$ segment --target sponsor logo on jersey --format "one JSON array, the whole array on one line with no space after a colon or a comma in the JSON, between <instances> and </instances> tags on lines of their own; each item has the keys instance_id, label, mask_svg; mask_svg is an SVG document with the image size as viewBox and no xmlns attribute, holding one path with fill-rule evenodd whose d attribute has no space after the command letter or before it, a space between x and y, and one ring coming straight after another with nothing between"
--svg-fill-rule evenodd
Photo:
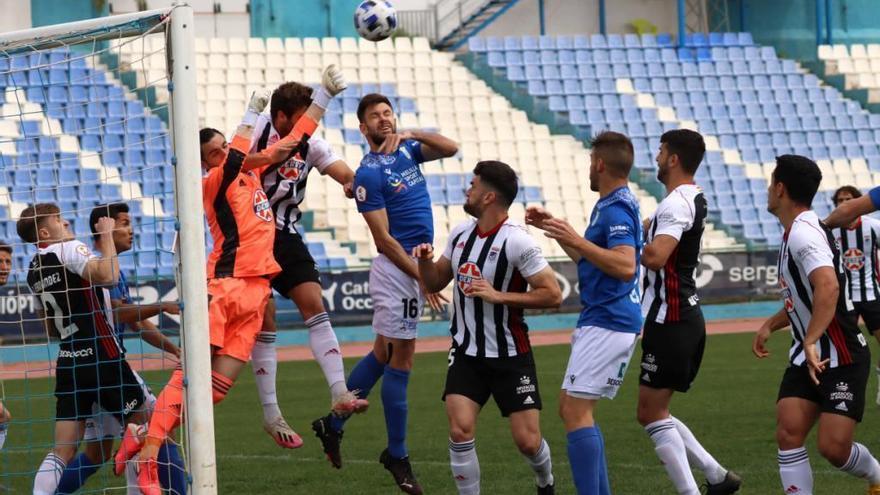
<instances>
[{"instance_id":1,"label":"sponsor logo on jersey","mask_svg":"<svg viewBox=\"0 0 880 495\"><path fill-rule=\"evenodd\" d=\"M129 415L132 411L136 409L139 404L139 402L137 399L133 399L133 400L125 404L122 413L123 417Z\"/></svg>"},{"instance_id":2,"label":"sponsor logo on jersey","mask_svg":"<svg viewBox=\"0 0 880 495\"><path fill-rule=\"evenodd\" d=\"M253 203L254 211L257 217L266 222L271 222L273 218L271 207L266 194L262 189L258 189L254 192Z\"/></svg>"},{"instance_id":3,"label":"sponsor logo on jersey","mask_svg":"<svg viewBox=\"0 0 880 495\"><path fill-rule=\"evenodd\" d=\"M865 265L865 257L863 252L859 249L855 248L851 248L844 252L843 257L843 263L846 268L851 271L860 271Z\"/></svg>"},{"instance_id":4,"label":"sponsor logo on jersey","mask_svg":"<svg viewBox=\"0 0 880 495\"><path fill-rule=\"evenodd\" d=\"M785 279L780 278L780 282L782 287L781 296L783 297L785 310L788 312L794 312L794 304L791 291L784 280Z\"/></svg>"},{"instance_id":5,"label":"sponsor logo on jersey","mask_svg":"<svg viewBox=\"0 0 880 495\"><path fill-rule=\"evenodd\" d=\"M58 358L79 358L86 357L94 355L94 349L90 347L89 348L85 348L74 351L66 350L59 350Z\"/></svg>"},{"instance_id":6,"label":"sponsor logo on jersey","mask_svg":"<svg viewBox=\"0 0 880 495\"><path fill-rule=\"evenodd\" d=\"M490 250L488 257L489 261L494 261L497 257L498 254L500 250L500 248L496 246L493 246Z\"/></svg>"},{"instance_id":7,"label":"sponsor logo on jersey","mask_svg":"<svg viewBox=\"0 0 880 495\"><path fill-rule=\"evenodd\" d=\"M393 172L388 171L387 184L392 188L394 193L399 193L404 191L408 188L403 178L400 174Z\"/></svg>"},{"instance_id":8,"label":"sponsor logo on jersey","mask_svg":"<svg viewBox=\"0 0 880 495\"><path fill-rule=\"evenodd\" d=\"M87 246L83 244L81 244L76 247L76 251L80 254L85 257L89 257L91 256L91 252Z\"/></svg>"},{"instance_id":9,"label":"sponsor logo on jersey","mask_svg":"<svg viewBox=\"0 0 880 495\"><path fill-rule=\"evenodd\" d=\"M304 161L294 158L285 163L283 166L279 168L278 173L280 175L285 179L292 181L297 181L304 172L306 165Z\"/></svg>"},{"instance_id":10,"label":"sponsor logo on jersey","mask_svg":"<svg viewBox=\"0 0 880 495\"><path fill-rule=\"evenodd\" d=\"M482 280L481 272L478 266L472 262L466 262L457 269L456 280L460 290L464 291L469 288L473 281L478 280Z\"/></svg>"}]
</instances>

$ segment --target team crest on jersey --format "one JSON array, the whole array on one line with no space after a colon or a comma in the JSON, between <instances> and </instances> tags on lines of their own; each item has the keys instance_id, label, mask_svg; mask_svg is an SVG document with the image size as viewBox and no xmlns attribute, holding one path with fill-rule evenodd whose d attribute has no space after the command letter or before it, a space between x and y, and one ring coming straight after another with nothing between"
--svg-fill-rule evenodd
<instances>
[{"instance_id":1,"label":"team crest on jersey","mask_svg":"<svg viewBox=\"0 0 880 495\"><path fill-rule=\"evenodd\" d=\"M794 305L791 290L784 281L785 280L780 279L782 287L781 294L784 301L784 305L786 312L794 312Z\"/></svg>"},{"instance_id":2,"label":"team crest on jersey","mask_svg":"<svg viewBox=\"0 0 880 495\"><path fill-rule=\"evenodd\" d=\"M285 163L278 171L279 175L288 180L297 181L302 176L306 166L305 161L294 158Z\"/></svg>"},{"instance_id":3,"label":"team crest on jersey","mask_svg":"<svg viewBox=\"0 0 880 495\"><path fill-rule=\"evenodd\" d=\"M464 291L469 288L473 281L478 280L482 280L482 275L478 266L472 262L466 262L458 268L456 276L456 281L460 289Z\"/></svg>"},{"instance_id":4,"label":"team crest on jersey","mask_svg":"<svg viewBox=\"0 0 880 495\"><path fill-rule=\"evenodd\" d=\"M494 261L497 257L498 254L501 248L496 246L491 248L489 253L488 256L489 261Z\"/></svg>"},{"instance_id":5,"label":"team crest on jersey","mask_svg":"<svg viewBox=\"0 0 880 495\"><path fill-rule=\"evenodd\" d=\"M865 257L863 252L859 249L855 248L851 248L844 252L843 257L843 263L846 268L851 271L857 271L862 269L865 265Z\"/></svg>"},{"instance_id":6,"label":"team crest on jersey","mask_svg":"<svg viewBox=\"0 0 880 495\"><path fill-rule=\"evenodd\" d=\"M388 185L394 189L394 193L399 193L406 190L407 186L403 178L400 174L386 170L386 174L388 174L387 181Z\"/></svg>"},{"instance_id":7,"label":"team crest on jersey","mask_svg":"<svg viewBox=\"0 0 880 495\"><path fill-rule=\"evenodd\" d=\"M271 222L273 218L270 204L267 196L262 189L257 189L254 194L253 199L253 205L256 216L266 222Z\"/></svg>"}]
</instances>

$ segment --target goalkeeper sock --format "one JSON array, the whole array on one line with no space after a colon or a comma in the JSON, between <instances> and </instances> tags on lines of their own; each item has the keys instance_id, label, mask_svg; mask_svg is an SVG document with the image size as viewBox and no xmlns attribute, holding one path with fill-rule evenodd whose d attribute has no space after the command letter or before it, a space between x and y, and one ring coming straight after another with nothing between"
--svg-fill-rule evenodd
<instances>
[{"instance_id":1,"label":"goalkeeper sock","mask_svg":"<svg viewBox=\"0 0 880 495\"><path fill-rule=\"evenodd\" d=\"M365 357L360 360L350 373L347 384L347 388L352 391L357 391L357 396L362 399L367 397L373 387L382 376L385 370L385 366L376 358L371 350ZM342 431L345 423L346 419L331 415L331 425L335 431Z\"/></svg>"},{"instance_id":2,"label":"goalkeeper sock","mask_svg":"<svg viewBox=\"0 0 880 495\"><path fill-rule=\"evenodd\" d=\"M151 439L155 439L161 442L165 440L168 436L181 422L182 403L183 373L181 369L175 369L170 379L158 397L155 404L149 425L148 436Z\"/></svg>"},{"instance_id":3,"label":"goalkeeper sock","mask_svg":"<svg viewBox=\"0 0 880 495\"><path fill-rule=\"evenodd\" d=\"M46 456L42 462L35 477L33 491L33 495L54 495L57 489L60 478L66 466L65 461L51 451Z\"/></svg>"},{"instance_id":4,"label":"goalkeeper sock","mask_svg":"<svg viewBox=\"0 0 880 495\"><path fill-rule=\"evenodd\" d=\"M264 421L269 422L282 415L278 404L276 386L277 364L277 355L275 346L276 332L261 331L257 335L251 354L251 362L259 397L263 409Z\"/></svg>"},{"instance_id":5,"label":"goalkeeper sock","mask_svg":"<svg viewBox=\"0 0 880 495\"><path fill-rule=\"evenodd\" d=\"M407 394L408 381L410 376L410 371L396 369L389 366L385 366L382 388L382 399L388 436L388 451L391 456L398 459L407 457L406 437L408 413Z\"/></svg>"},{"instance_id":6,"label":"goalkeeper sock","mask_svg":"<svg viewBox=\"0 0 880 495\"><path fill-rule=\"evenodd\" d=\"M161 486L165 489L170 491L170 495L185 495L187 492L187 483L185 466L179 452L178 446L170 441L166 441L160 448L157 460L159 467L159 478Z\"/></svg>"},{"instance_id":7,"label":"goalkeeper sock","mask_svg":"<svg viewBox=\"0 0 880 495\"><path fill-rule=\"evenodd\" d=\"M344 365L337 338L330 323L328 314L323 311L304 322L309 329L309 344L314 357L320 366L331 391L332 398L334 399L348 390L345 383Z\"/></svg>"},{"instance_id":8,"label":"goalkeeper sock","mask_svg":"<svg viewBox=\"0 0 880 495\"><path fill-rule=\"evenodd\" d=\"M59 495L66 494L73 494L84 484L86 480L98 470L101 464L94 463L85 453L81 453L69 464L65 468L58 483L57 492Z\"/></svg>"}]
</instances>

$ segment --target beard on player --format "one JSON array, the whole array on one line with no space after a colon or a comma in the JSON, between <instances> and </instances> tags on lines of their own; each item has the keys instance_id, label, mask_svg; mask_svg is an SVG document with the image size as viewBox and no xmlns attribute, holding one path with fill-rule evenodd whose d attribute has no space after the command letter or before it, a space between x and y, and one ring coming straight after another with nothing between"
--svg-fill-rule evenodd
<instances>
[{"instance_id":1,"label":"beard on player","mask_svg":"<svg viewBox=\"0 0 880 495\"><path fill-rule=\"evenodd\" d=\"M658 169L657 172L657 178L660 183L666 184L666 180L668 177L668 158L664 160L662 159L661 155L658 155L657 160Z\"/></svg>"},{"instance_id":2,"label":"beard on player","mask_svg":"<svg viewBox=\"0 0 880 495\"><path fill-rule=\"evenodd\" d=\"M397 128L395 118L387 119L382 118L374 124L376 125L365 124L367 128L366 136L372 145L379 146L383 143L388 135L397 133Z\"/></svg>"}]
</instances>

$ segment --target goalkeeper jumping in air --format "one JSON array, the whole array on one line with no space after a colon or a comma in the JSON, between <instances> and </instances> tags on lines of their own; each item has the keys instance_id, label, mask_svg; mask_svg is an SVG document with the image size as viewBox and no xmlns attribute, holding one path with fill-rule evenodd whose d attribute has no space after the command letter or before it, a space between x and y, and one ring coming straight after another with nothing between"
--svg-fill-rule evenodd
<instances>
[{"instance_id":1,"label":"goalkeeper jumping in air","mask_svg":"<svg viewBox=\"0 0 880 495\"><path fill-rule=\"evenodd\" d=\"M266 95L254 94L224 160L206 161L209 170L203 181L204 208L215 247L208 257L208 284L213 397L214 404L223 400L249 358L264 317L264 310L270 294L270 280L281 271L273 255L275 228L271 207L257 175L243 163L250 146L254 123L269 101ZM136 426L130 424L116 458L116 472L121 473L127 461L140 451L139 485L145 495L161 495L156 458L161 444L180 423L183 404L183 370L177 369L159 396L145 438L140 437ZM305 114L297 122L289 139L282 139L267 151L281 157L290 155L299 145L299 139L312 134L331 99L347 87L342 74L333 64L324 70L322 85Z\"/></svg>"}]
</instances>

